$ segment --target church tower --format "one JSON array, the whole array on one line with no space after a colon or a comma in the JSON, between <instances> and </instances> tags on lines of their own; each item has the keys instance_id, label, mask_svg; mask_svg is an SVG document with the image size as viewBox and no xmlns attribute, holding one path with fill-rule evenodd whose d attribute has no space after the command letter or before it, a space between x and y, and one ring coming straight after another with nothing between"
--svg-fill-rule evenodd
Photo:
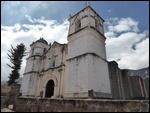
<instances>
[{"instance_id":1,"label":"church tower","mask_svg":"<svg viewBox=\"0 0 150 113\"><path fill-rule=\"evenodd\" d=\"M22 96L32 96L32 97L36 95L37 86L37 82L39 78L38 74L40 69L40 64L41 64L40 60L45 51L49 48L47 41L42 38L41 38L35 42L34 42L29 46L31 47L30 50L29 57L27 59L25 70L23 76L24 74L21 86L21 90Z\"/></svg>"},{"instance_id":2,"label":"church tower","mask_svg":"<svg viewBox=\"0 0 150 113\"><path fill-rule=\"evenodd\" d=\"M68 38L68 52L67 67L66 84L66 88L65 93L66 97L81 98L111 98L110 82L109 78L108 65L106 57L105 41L106 39L104 35L104 24L103 26L104 21L91 7L89 3L90 2L87 2L87 6L82 10L73 16L70 16L69 21L70 25L69 26L69 30L67 40Z\"/></svg>"}]
</instances>

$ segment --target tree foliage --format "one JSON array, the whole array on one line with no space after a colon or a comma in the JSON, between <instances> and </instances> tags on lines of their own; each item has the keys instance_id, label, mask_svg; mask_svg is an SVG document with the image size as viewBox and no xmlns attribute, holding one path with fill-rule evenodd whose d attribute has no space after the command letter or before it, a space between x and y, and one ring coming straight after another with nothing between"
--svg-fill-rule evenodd
<instances>
[{"instance_id":1,"label":"tree foliage","mask_svg":"<svg viewBox=\"0 0 150 113\"><path fill-rule=\"evenodd\" d=\"M7 51L10 52L6 55L8 55L8 58L13 65L12 66L8 64L7 65L11 68L13 69L11 73L10 72L10 76L8 76L9 80L7 81L8 85L10 85L15 84L15 80L19 78L20 77L19 70L21 69L21 65L23 60L22 60L25 55L26 57L26 51L25 53L26 49L26 48L24 44L22 43L18 45L17 45L15 49L11 44L11 46L10 50Z\"/></svg>"}]
</instances>

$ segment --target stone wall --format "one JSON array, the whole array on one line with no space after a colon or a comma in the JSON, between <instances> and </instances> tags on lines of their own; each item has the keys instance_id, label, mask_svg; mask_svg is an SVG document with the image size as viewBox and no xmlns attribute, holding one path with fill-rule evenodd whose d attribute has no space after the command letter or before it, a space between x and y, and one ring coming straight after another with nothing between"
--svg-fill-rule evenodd
<instances>
[{"instance_id":1,"label":"stone wall","mask_svg":"<svg viewBox=\"0 0 150 113\"><path fill-rule=\"evenodd\" d=\"M118 68L118 64L114 61L110 61L112 62L108 62L109 72L110 81L111 87L111 94L113 99L121 99L119 100L123 99L126 100L131 99L129 100L134 99L144 99L149 98L149 78L144 80L138 76L130 76L128 72L129 71L125 69L123 70L122 70Z\"/></svg>"},{"instance_id":2,"label":"stone wall","mask_svg":"<svg viewBox=\"0 0 150 113\"><path fill-rule=\"evenodd\" d=\"M1 96L6 96L9 92L11 89L11 87L6 84L2 84L4 85L1 85Z\"/></svg>"},{"instance_id":3,"label":"stone wall","mask_svg":"<svg viewBox=\"0 0 150 113\"><path fill-rule=\"evenodd\" d=\"M144 80L145 85L147 94L148 99L149 97L149 77L146 77Z\"/></svg>"},{"instance_id":4,"label":"stone wall","mask_svg":"<svg viewBox=\"0 0 150 113\"><path fill-rule=\"evenodd\" d=\"M111 86L111 90L112 98L115 99L122 99L123 98L122 95L123 97L122 93L121 82L122 84L121 79L121 74L120 76L121 71L119 70L118 65L115 61L111 61L113 62L108 62L109 72L110 82Z\"/></svg>"},{"instance_id":5,"label":"stone wall","mask_svg":"<svg viewBox=\"0 0 150 113\"><path fill-rule=\"evenodd\" d=\"M112 98L115 99L131 99L132 95L131 81L130 80L129 76L127 72L127 70L122 70L118 68L118 64L114 61L110 61L112 62L108 62L109 72L110 82L111 86L111 90Z\"/></svg>"},{"instance_id":6,"label":"stone wall","mask_svg":"<svg viewBox=\"0 0 150 113\"><path fill-rule=\"evenodd\" d=\"M14 111L19 112L74 112L72 111L77 112L148 112L149 110L149 101L147 100L134 100L130 101L126 100L127 101L117 100L111 100L93 99L56 99L45 99L25 98L19 98L17 102L14 107Z\"/></svg>"},{"instance_id":7,"label":"stone wall","mask_svg":"<svg viewBox=\"0 0 150 113\"><path fill-rule=\"evenodd\" d=\"M9 93L6 94L6 96L1 96L1 107L3 108L4 107L8 107L9 105L13 105L17 100L17 99L19 96L19 90L20 86L16 86L15 88L15 86L11 86L11 88L9 92Z\"/></svg>"},{"instance_id":8,"label":"stone wall","mask_svg":"<svg viewBox=\"0 0 150 113\"><path fill-rule=\"evenodd\" d=\"M1 96L1 108L5 107L4 106L5 100L5 96Z\"/></svg>"},{"instance_id":9,"label":"stone wall","mask_svg":"<svg viewBox=\"0 0 150 113\"><path fill-rule=\"evenodd\" d=\"M123 90L124 94L124 99L131 99L132 97L132 91L131 84L129 76L127 72L127 70L121 70L122 74L121 72L122 79L123 87L124 92Z\"/></svg>"},{"instance_id":10,"label":"stone wall","mask_svg":"<svg viewBox=\"0 0 150 113\"><path fill-rule=\"evenodd\" d=\"M131 81L132 85L133 97L132 96L133 99L142 98L143 97L142 92L141 85L140 87L139 78L141 77L137 76L130 76Z\"/></svg>"}]
</instances>

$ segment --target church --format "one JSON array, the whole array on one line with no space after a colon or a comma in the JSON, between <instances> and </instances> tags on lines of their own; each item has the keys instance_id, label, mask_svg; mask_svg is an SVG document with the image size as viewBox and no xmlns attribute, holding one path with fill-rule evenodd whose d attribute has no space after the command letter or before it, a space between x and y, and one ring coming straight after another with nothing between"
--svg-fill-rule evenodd
<instances>
[{"instance_id":1,"label":"church","mask_svg":"<svg viewBox=\"0 0 150 113\"><path fill-rule=\"evenodd\" d=\"M125 70L120 70L116 62L112 61L113 62L108 62L107 60L105 44L106 37L104 35L104 21L100 15L96 13L87 1L87 6L83 9L68 19L69 23L69 29L67 38L68 42L67 44L61 44L57 42L50 44L42 37L34 42L30 46L30 51L29 55L27 59L26 65L20 90L22 96L34 97L47 98L102 98L113 99L111 98L118 99L129 99L138 96L145 97L149 97L149 93L148 95L145 87L145 83L143 81L140 77L131 80ZM133 88L137 87L139 88L138 93L135 93L136 96L134 94ZM133 80L134 84L136 80L138 85L134 86L132 83Z\"/></svg>"}]
</instances>

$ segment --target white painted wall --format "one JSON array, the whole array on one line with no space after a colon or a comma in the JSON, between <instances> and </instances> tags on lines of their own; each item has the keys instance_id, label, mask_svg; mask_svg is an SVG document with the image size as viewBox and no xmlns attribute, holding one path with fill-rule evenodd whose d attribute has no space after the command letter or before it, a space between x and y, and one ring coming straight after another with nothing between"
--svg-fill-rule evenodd
<instances>
[{"instance_id":1,"label":"white painted wall","mask_svg":"<svg viewBox=\"0 0 150 113\"><path fill-rule=\"evenodd\" d=\"M34 55L42 55L43 53L43 48L39 47L36 47L34 50Z\"/></svg>"},{"instance_id":2,"label":"white painted wall","mask_svg":"<svg viewBox=\"0 0 150 113\"><path fill-rule=\"evenodd\" d=\"M110 91L110 83L108 70L108 66L107 62L96 56L89 55L87 56L88 62L88 88L89 90L92 89L96 92L110 93L108 94L112 93Z\"/></svg>"},{"instance_id":3,"label":"white painted wall","mask_svg":"<svg viewBox=\"0 0 150 113\"><path fill-rule=\"evenodd\" d=\"M26 73L32 71L33 61L32 63L31 59L28 59L26 63L26 65L24 73Z\"/></svg>"},{"instance_id":4,"label":"white painted wall","mask_svg":"<svg viewBox=\"0 0 150 113\"><path fill-rule=\"evenodd\" d=\"M88 69L87 67L88 63L88 59L87 61L86 57L80 57L82 58L75 59L68 61L68 64L67 68L68 72L68 76L66 76L66 93L72 93L83 92L87 92L88 88Z\"/></svg>"},{"instance_id":5,"label":"white painted wall","mask_svg":"<svg viewBox=\"0 0 150 113\"><path fill-rule=\"evenodd\" d=\"M76 93L87 92L87 93L89 92L87 91L92 89L96 92L108 93L108 94L112 93L110 91L110 83L109 79L108 66L107 62L98 57L91 55L87 55L80 58L76 58L72 60L68 61L68 65L67 69L68 71L68 75L66 79L67 80L66 85L66 93Z\"/></svg>"},{"instance_id":6,"label":"white painted wall","mask_svg":"<svg viewBox=\"0 0 150 113\"><path fill-rule=\"evenodd\" d=\"M35 73L31 73L33 74L30 74L29 87L28 91L28 95L33 96L35 96L36 91L37 87L37 74Z\"/></svg>"},{"instance_id":7,"label":"white painted wall","mask_svg":"<svg viewBox=\"0 0 150 113\"><path fill-rule=\"evenodd\" d=\"M33 55L38 55L42 55L43 53L44 48L48 49L49 47L49 46L40 42L37 42L32 45L31 46L30 55L29 53L29 58L27 60L26 67L24 73L27 73L29 74L25 74L23 77L22 83L21 86L21 91L23 96L27 95L34 96L36 95L37 85L38 80L37 79L37 74L35 73L29 73L27 72L36 71L38 72L39 70L39 68L41 64L40 65L40 61L39 57L35 57L35 60L34 57L30 57ZM33 48L34 50L33 54L32 53L32 52Z\"/></svg>"},{"instance_id":8,"label":"white painted wall","mask_svg":"<svg viewBox=\"0 0 150 113\"><path fill-rule=\"evenodd\" d=\"M22 81L20 91L24 97L25 96L29 93L28 92L29 86L30 74L26 74L25 76L24 74Z\"/></svg>"},{"instance_id":9,"label":"white painted wall","mask_svg":"<svg viewBox=\"0 0 150 113\"><path fill-rule=\"evenodd\" d=\"M88 7L89 8L87 8L79 13L75 15L75 16L70 19L69 20L70 24L69 29L68 35L69 33L69 35L75 32L75 26L76 20L81 19L81 29L85 27L90 25L91 26L95 27L95 19L99 20L98 21L98 25L99 24L103 25L103 21L92 9ZM99 26L97 29L98 31L104 35L104 31L103 27Z\"/></svg>"},{"instance_id":10,"label":"white painted wall","mask_svg":"<svg viewBox=\"0 0 150 113\"><path fill-rule=\"evenodd\" d=\"M89 8L87 8L83 11L86 11L87 15L88 16L82 19L81 17L81 27L87 27L72 35L68 35L68 56L67 67L66 86L66 97L75 97L76 93L79 97L87 97L88 91L89 90L93 89L95 91L93 92L105 93L109 95L111 94L110 89L110 85L108 69L108 65L106 59L105 39L106 38L96 31L99 30L103 35L103 32L101 28L99 28L96 30L90 27L95 27L95 19L98 19L98 23L102 22L102 21L94 11ZM80 13L70 20L70 22L76 18L82 15L83 14L81 11ZM72 26L70 28L69 34L70 34L74 33L74 30ZM90 53L94 53L95 54L90 54ZM74 23L76 22L70 24L76 24Z\"/></svg>"},{"instance_id":11,"label":"white painted wall","mask_svg":"<svg viewBox=\"0 0 150 113\"><path fill-rule=\"evenodd\" d=\"M49 47L49 45L47 45L41 42L37 42L32 45L31 46L30 55L28 56L37 55L42 55L43 53L44 48L46 48L46 51ZM34 52L31 51L34 49ZM32 55L32 53L33 53L33 54Z\"/></svg>"},{"instance_id":12,"label":"white painted wall","mask_svg":"<svg viewBox=\"0 0 150 113\"><path fill-rule=\"evenodd\" d=\"M79 32L81 33L77 33L72 36L68 37L68 53L69 53L68 55L68 59L76 56L83 55L81 54L92 52L90 53L95 53L100 56L104 59L106 59L106 53L105 44L105 40L102 36L92 29L90 28L86 28L83 30Z\"/></svg>"},{"instance_id":13,"label":"white painted wall","mask_svg":"<svg viewBox=\"0 0 150 113\"><path fill-rule=\"evenodd\" d=\"M63 66L62 75L60 71L58 71L62 68L51 69L48 71L44 72L42 76L38 74L34 73L31 73L27 74L28 78L24 75L23 78L24 81L28 81L28 85L24 85L27 83L25 82L21 85L23 85L27 86L22 89L27 92L26 95L35 96L40 96L40 92L43 91L43 97L45 97L46 86L48 81L51 79L54 80L55 85L54 86L54 97L57 97L64 94L63 93L64 88L60 86L64 86L64 81L60 80L63 79L64 79L65 70L65 66ZM55 67L60 66L62 61L64 64L66 62L66 49L63 55L63 61L62 60L62 51L61 53L62 46L58 44L54 44L49 50L45 56L45 59L40 59L40 57L30 57L27 62L26 69L25 73L26 72L34 71L39 72L43 69L45 70L49 69L48 64L49 66L49 58L50 58L57 55L55 63ZM36 45L33 46L37 47ZM40 44L38 43L37 43L38 45Z\"/></svg>"}]
</instances>

